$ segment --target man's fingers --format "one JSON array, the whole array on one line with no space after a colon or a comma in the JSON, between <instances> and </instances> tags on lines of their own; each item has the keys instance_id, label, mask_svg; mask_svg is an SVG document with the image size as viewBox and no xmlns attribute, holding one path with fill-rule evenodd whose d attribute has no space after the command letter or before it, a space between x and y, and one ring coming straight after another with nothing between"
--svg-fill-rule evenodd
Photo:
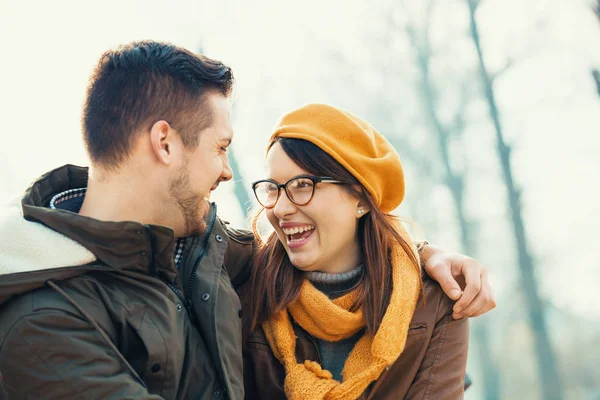
<instances>
[{"instance_id":1,"label":"man's fingers","mask_svg":"<svg viewBox=\"0 0 600 400\"><path fill-rule=\"evenodd\" d=\"M469 306L459 313L453 313L453 317L456 319L477 317L478 316L484 314L490 310L495 307L495 304L491 304L490 299L485 295L483 295L483 291L479 293L481 294L477 296Z\"/></svg>"},{"instance_id":2,"label":"man's fingers","mask_svg":"<svg viewBox=\"0 0 600 400\"><path fill-rule=\"evenodd\" d=\"M458 283L452 275L451 270L447 264L443 263L438 264L430 267L428 272L432 279L436 280L440 285L445 294L453 300L457 300L461 296L462 292Z\"/></svg>"},{"instance_id":3,"label":"man's fingers","mask_svg":"<svg viewBox=\"0 0 600 400\"><path fill-rule=\"evenodd\" d=\"M486 300L481 295L477 295L470 303L459 312L457 312L455 308L452 316L456 319L465 318L469 317L473 314L478 311L486 305Z\"/></svg>"},{"instance_id":4,"label":"man's fingers","mask_svg":"<svg viewBox=\"0 0 600 400\"><path fill-rule=\"evenodd\" d=\"M471 318L476 317L482 315L486 313L492 309L495 308L495 304L494 306L487 304L471 315L469 317Z\"/></svg>"},{"instance_id":5,"label":"man's fingers","mask_svg":"<svg viewBox=\"0 0 600 400\"><path fill-rule=\"evenodd\" d=\"M484 284L482 289L469 305L464 308L459 313L454 309L453 317L456 319L462 318L475 317L484 314L494 308L495 308L496 304L495 297L487 279L488 278L484 278Z\"/></svg>"},{"instance_id":6,"label":"man's fingers","mask_svg":"<svg viewBox=\"0 0 600 400\"><path fill-rule=\"evenodd\" d=\"M484 308L488 307L485 305L473 312L469 310L470 306L465 309L462 313L456 314L458 313L453 313L453 318L456 319L461 319L473 317L480 315L486 312ZM473 305L479 304L481 303L476 303L476 300L470 304Z\"/></svg>"},{"instance_id":7,"label":"man's fingers","mask_svg":"<svg viewBox=\"0 0 600 400\"><path fill-rule=\"evenodd\" d=\"M477 268L469 268L465 265L463 269L465 276L465 281L466 285L462 295L453 308L454 313L460 313L462 310L467 308L480 292L482 285L482 281L486 279L487 272L485 269Z\"/></svg>"},{"instance_id":8,"label":"man's fingers","mask_svg":"<svg viewBox=\"0 0 600 400\"><path fill-rule=\"evenodd\" d=\"M481 308L468 317L476 317L484 314L496 307L496 303L495 296L488 281L488 283L485 288L480 293L485 303Z\"/></svg>"}]
</instances>

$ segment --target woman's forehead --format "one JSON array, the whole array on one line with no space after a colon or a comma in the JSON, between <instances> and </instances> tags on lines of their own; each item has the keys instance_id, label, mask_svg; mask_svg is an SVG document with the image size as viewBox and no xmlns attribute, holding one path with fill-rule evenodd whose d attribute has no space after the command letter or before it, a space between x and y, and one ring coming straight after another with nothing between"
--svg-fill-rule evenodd
<instances>
[{"instance_id":1,"label":"woman's forehead","mask_svg":"<svg viewBox=\"0 0 600 400\"><path fill-rule=\"evenodd\" d=\"M266 160L265 171L268 179L272 179L278 182L284 182L296 176L310 174L310 173L302 168L297 164L286 154L281 145L277 142L272 146L267 155Z\"/></svg>"}]
</instances>

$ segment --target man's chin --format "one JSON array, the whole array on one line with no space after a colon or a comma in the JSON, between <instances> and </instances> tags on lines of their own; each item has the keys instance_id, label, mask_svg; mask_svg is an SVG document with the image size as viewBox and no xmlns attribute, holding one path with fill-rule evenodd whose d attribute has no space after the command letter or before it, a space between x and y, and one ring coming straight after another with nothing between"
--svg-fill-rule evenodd
<instances>
[{"instance_id":1,"label":"man's chin","mask_svg":"<svg viewBox=\"0 0 600 400\"><path fill-rule=\"evenodd\" d=\"M192 234L193 235L202 235L206 232L207 228L207 224L208 222L207 220L209 216L210 207L208 202L206 202L202 208L201 208L199 213L200 217L197 224L194 228Z\"/></svg>"},{"instance_id":2,"label":"man's chin","mask_svg":"<svg viewBox=\"0 0 600 400\"><path fill-rule=\"evenodd\" d=\"M207 201L206 201L200 211L200 215L202 216L202 222L203 220L206 226L207 220L209 216L210 208L210 203Z\"/></svg>"},{"instance_id":3,"label":"man's chin","mask_svg":"<svg viewBox=\"0 0 600 400\"><path fill-rule=\"evenodd\" d=\"M206 232L207 228L207 220L209 212L209 208L208 203L200 208L196 211L195 215L189 214L186 219L185 236L201 236Z\"/></svg>"},{"instance_id":4,"label":"man's chin","mask_svg":"<svg viewBox=\"0 0 600 400\"><path fill-rule=\"evenodd\" d=\"M191 223L187 224L186 229L185 236L199 236L203 235L206 231L207 227L207 225L204 219L198 218L199 219L194 219L193 223Z\"/></svg>"}]
</instances>

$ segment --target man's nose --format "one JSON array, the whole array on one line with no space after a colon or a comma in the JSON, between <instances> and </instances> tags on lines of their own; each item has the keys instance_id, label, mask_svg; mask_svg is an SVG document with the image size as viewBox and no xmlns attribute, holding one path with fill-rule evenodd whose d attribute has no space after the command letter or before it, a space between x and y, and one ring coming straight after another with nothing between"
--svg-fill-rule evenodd
<instances>
[{"instance_id":1,"label":"man's nose","mask_svg":"<svg viewBox=\"0 0 600 400\"><path fill-rule=\"evenodd\" d=\"M223 170L221 176L221 181L228 181L232 179L233 175L233 171L230 164L228 156L224 161Z\"/></svg>"}]
</instances>

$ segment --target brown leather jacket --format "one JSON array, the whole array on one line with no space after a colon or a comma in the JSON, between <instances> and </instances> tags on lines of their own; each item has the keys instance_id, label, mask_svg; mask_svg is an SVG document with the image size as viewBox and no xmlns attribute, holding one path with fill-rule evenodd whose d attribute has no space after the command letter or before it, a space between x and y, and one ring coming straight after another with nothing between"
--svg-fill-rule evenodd
<instances>
[{"instance_id":1,"label":"brown leather jacket","mask_svg":"<svg viewBox=\"0 0 600 400\"><path fill-rule=\"evenodd\" d=\"M374 382L364 397L368 399L442 399L463 399L469 332L467 319L457 320L452 319L452 302L443 292L437 283L426 278L424 282L424 291L418 303L410 325L405 349L397 361ZM269 400L286 399L283 388L285 375L283 367L273 354L265 337L263 330L260 328L252 332L244 334L244 374L246 399L262 399ZM309 360L320 362L316 342L299 326L295 325L297 338L296 353L298 362ZM238 292L244 308L248 301L250 293L245 284Z\"/></svg>"}]
</instances>

